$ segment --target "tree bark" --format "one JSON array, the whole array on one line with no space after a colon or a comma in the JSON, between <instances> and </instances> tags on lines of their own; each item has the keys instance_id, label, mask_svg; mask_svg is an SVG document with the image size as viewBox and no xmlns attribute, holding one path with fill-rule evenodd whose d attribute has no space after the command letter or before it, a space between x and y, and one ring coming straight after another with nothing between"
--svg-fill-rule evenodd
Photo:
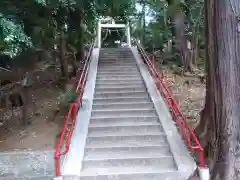
<instances>
[{"instance_id":1,"label":"tree bark","mask_svg":"<svg viewBox=\"0 0 240 180\"><path fill-rule=\"evenodd\" d=\"M239 168L240 160L239 162L240 136L240 86L240 63L239 59L240 55L240 34L237 32L238 20L232 8L230 0L221 0L217 1L213 0L205 0L206 15L207 17L206 21L208 29L207 32L207 36L208 40L207 45L208 54L207 63L208 69L206 102L201 121L197 131L198 133L205 128L206 132L202 139L205 137L205 148L208 152L209 166L211 172L212 180L233 180L240 179Z\"/></svg>"},{"instance_id":2,"label":"tree bark","mask_svg":"<svg viewBox=\"0 0 240 180\"><path fill-rule=\"evenodd\" d=\"M184 34L184 30L185 26L184 21L185 17L184 12L178 12L174 17L175 32L176 40L177 51L179 52L181 61L185 71L193 72L192 71L192 60L189 55L189 53L187 47L187 41Z\"/></svg>"},{"instance_id":3,"label":"tree bark","mask_svg":"<svg viewBox=\"0 0 240 180\"><path fill-rule=\"evenodd\" d=\"M78 62L82 62L84 59L84 38L83 38L84 36L83 19L81 16L80 18L78 34L79 32L79 39L80 37L79 42L79 48L76 59ZM83 14L83 12L80 13Z\"/></svg>"},{"instance_id":4,"label":"tree bark","mask_svg":"<svg viewBox=\"0 0 240 180\"><path fill-rule=\"evenodd\" d=\"M68 64L66 58L66 45L64 32L65 31L61 30L60 35L60 63L62 75L64 78L68 79Z\"/></svg>"}]
</instances>

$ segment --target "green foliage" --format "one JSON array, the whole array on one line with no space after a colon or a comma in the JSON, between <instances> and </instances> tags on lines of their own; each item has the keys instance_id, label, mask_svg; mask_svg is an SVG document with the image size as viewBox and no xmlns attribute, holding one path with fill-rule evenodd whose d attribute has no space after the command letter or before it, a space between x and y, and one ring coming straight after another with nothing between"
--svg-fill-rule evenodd
<instances>
[{"instance_id":1,"label":"green foliage","mask_svg":"<svg viewBox=\"0 0 240 180\"><path fill-rule=\"evenodd\" d=\"M62 94L60 98L60 102L61 106L67 107L67 109L70 105L71 104L77 99L78 95L75 91L71 89L72 90L68 90Z\"/></svg>"},{"instance_id":2,"label":"green foliage","mask_svg":"<svg viewBox=\"0 0 240 180\"><path fill-rule=\"evenodd\" d=\"M17 55L27 48L32 48L53 49L54 45L58 44L60 31L64 30L67 38L67 42L78 49L83 43L87 43L95 38L97 18L103 16L110 16L117 20L131 20L132 33L135 38L144 39L144 45L151 51L152 49L159 50L163 49L167 42L174 39L174 33L172 19L179 11L184 12L186 20L185 25L185 33L188 37L187 38L191 40L197 37L199 46L204 44L204 31L203 24L204 20L203 13L203 0L114 0L31 0L17 1L1 0L0 3L0 53L13 57ZM106 39L109 43L119 39L119 34L124 37L124 33L119 33L113 32ZM139 10L138 7L145 7L145 11ZM152 20L149 22L149 17Z\"/></svg>"},{"instance_id":3,"label":"green foliage","mask_svg":"<svg viewBox=\"0 0 240 180\"><path fill-rule=\"evenodd\" d=\"M11 57L17 56L20 53L25 49L31 47L32 47L32 45L31 38L27 36L24 32L22 25L16 23L10 19L7 18L2 15L4 14L0 14L0 24L1 38L0 40L1 44L0 49L0 53L3 54L7 55Z\"/></svg>"},{"instance_id":4,"label":"green foliage","mask_svg":"<svg viewBox=\"0 0 240 180\"><path fill-rule=\"evenodd\" d=\"M46 0L34 0L36 3L46 6L47 4Z\"/></svg>"}]
</instances>

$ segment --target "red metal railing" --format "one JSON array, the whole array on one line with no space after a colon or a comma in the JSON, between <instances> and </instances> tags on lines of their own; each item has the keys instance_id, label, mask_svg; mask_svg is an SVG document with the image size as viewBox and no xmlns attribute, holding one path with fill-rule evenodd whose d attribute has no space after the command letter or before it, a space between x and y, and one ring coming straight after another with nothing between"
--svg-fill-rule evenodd
<instances>
[{"instance_id":1,"label":"red metal railing","mask_svg":"<svg viewBox=\"0 0 240 180\"><path fill-rule=\"evenodd\" d=\"M141 45L137 42L137 47L143 58L149 69L150 73L156 80L155 82L158 89L160 91L168 105L170 109L174 120L175 120L179 127L182 133L189 148L200 153L200 165L201 167L205 167L205 162L204 151L200 143L193 130L188 123L181 110L173 96L170 90L164 82L163 75L159 75L161 74L155 69L153 64L146 53ZM190 137L191 136L194 143L193 145Z\"/></svg>"},{"instance_id":2,"label":"red metal railing","mask_svg":"<svg viewBox=\"0 0 240 180\"><path fill-rule=\"evenodd\" d=\"M60 176L61 175L60 168L60 157L67 154L69 151L70 143L72 135L75 125L76 118L79 107L82 103L82 99L87 79L88 71L90 63L90 61L94 44L92 44L89 50L88 54L85 58L85 62L79 79L77 79L77 85L76 92L80 94L79 95L76 101L70 105L69 110L66 117L65 123L62 129L61 134L55 153L55 160L56 172L56 176ZM61 148L63 145L64 143L65 145L65 149L62 153L61 151ZM69 128L68 126L71 121L71 125ZM80 71L81 70L78 70L77 77Z\"/></svg>"}]
</instances>

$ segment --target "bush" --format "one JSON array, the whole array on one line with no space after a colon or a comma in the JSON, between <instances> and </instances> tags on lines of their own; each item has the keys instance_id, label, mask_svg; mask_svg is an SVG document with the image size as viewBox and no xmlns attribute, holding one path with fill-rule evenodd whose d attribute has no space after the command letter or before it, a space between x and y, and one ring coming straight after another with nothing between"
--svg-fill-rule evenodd
<instances>
[{"instance_id":1,"label":"bush","mask_svg":"<svg viewBox=\"0 0 240 180\"><path fill-rule=\"evenodd\" d=\"M63 93L62 94L60 98L60 106L68 108L70 105L71 104L77 99L78 95L74 90L70 89L69 89Z\"/></svg>"}]
</instances>

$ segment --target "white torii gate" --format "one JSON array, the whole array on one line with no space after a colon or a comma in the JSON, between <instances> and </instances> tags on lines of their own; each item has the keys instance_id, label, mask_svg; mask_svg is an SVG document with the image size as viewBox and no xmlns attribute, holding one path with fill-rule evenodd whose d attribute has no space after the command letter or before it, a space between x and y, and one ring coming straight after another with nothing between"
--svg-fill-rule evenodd
<instances>
[{"instance_id":1,"label":"white torii gate","mask_svg":"<svg viewBox=\"0 0 240 180\"><path fill-rule=\"evenodd\" d=\"M125 29L125 30L127 37L127 43L129 47L131 47L131 43L130 30L129 22L126 24L115 24L115 21L111 18L102 18L104 19L100 19L98 20L98 24L97 41L97 47L100 48L101 48L101 34L102 28L114 28ZM109 21L112 23L103 24L102 22L105 21Z\"/></svg>"}]
</instances>

